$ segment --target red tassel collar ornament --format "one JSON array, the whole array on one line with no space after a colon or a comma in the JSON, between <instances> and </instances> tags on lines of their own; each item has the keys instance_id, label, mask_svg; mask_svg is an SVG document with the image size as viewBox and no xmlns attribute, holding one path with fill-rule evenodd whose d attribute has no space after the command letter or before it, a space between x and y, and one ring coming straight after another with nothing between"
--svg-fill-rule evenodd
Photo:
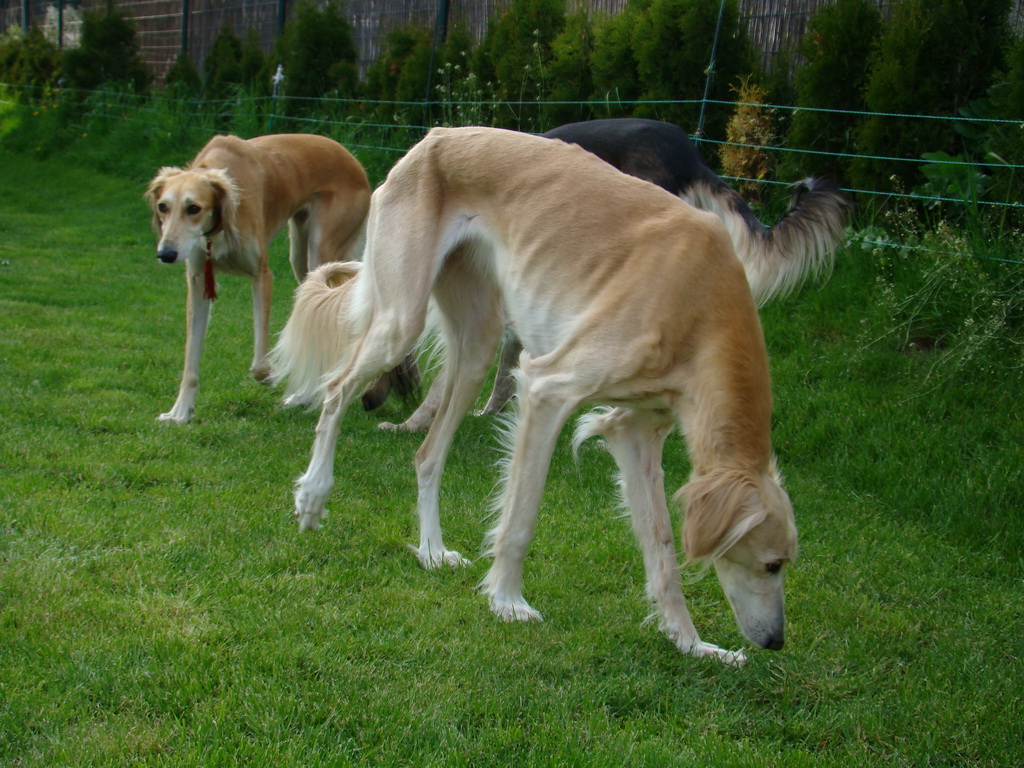
<instances>
[{"instance_id":1,"label":"red tassel collar ornament","mask_svg":"<svg viewBox=\"0 0 1024 768\"><path fill-rule=\"evenodd\" d=\"M213 268L212 247L212 240L207 238L207 252L204 264L204 297L208 300L213 300L217 299L216 285Z\"/></svg>"}]
</instances>

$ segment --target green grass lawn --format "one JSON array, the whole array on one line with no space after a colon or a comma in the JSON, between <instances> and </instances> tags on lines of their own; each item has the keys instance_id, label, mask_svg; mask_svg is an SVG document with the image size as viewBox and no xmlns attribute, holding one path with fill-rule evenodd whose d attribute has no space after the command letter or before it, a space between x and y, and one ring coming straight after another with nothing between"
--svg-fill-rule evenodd
<instances>
[{"instance_id":1,"label":"green grass lawn","mask_svg":"<svg viewBox=\"0 0 1024 768\"><path fill-rule=\"evenodd\" d=\"M463 571L424 572L405 544L417 540L412 459L420 437L378 432L376 421L404 419L408 409L392 402L375 415L352 410L343 424L329 517L318 533L299 536L291 512L291 484L308 460L316 414L281 408L279 394L250 380L251 312L247 281L224 277L207 341L195 421L182 427L155 420L174 401L184 352L184 282L181 269L157 263L141 184L10 153L0 155L0 760L3 766L651 765L762 766L1018 766L1024 764L1024 436L1019 369L988 361L943 374L940 355L867 343L878 301L872 256L856 249L843 253L831 281L764 310L776 399L774 440L801 529L801 555L787 578L788 643L780 653L753 651L742 670L683 656L648 623L640 555L614 501L613 462L594 440L573 464L565 435L552 468L526 575L526 597L547 619L540 625L503 624L492 617L475 587L489 564L481 559ZM441 493L447 545L475 558L480 549L499 456L491 422L472 417L460 428ZM685 590L703 638L730 648L744 644L713 575ZM285 323L293 287L283 239L275 245L275 332ZM672 437L665 453L669 493L686 481L682 440Z\"/></svg>"}]
</instances>

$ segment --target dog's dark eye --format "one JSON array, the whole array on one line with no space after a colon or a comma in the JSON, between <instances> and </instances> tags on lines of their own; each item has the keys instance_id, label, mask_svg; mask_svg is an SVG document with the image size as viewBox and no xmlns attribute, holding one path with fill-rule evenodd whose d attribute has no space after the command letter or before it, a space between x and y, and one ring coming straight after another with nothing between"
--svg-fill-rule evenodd
<instances>
[{"instance_id":1,"label":"dog's dark eye","mask_svg":"<svg viewBox=\"0 0 1024 768\"><path fill-rule=\"evenodd\" d=\"M169 209L166 204L161 202L157 206L157 211L162 214L167 214Z\"/></svg>"},{"instance_id":2,"label":"dog's dark eye","mask_svg":"<svg viewBox=\"0 0 1024 768\"><path fill-rule=\"evenodd\" d=\"M191 216L194 216L200 213L201 209L199 205L194 204L190 204L186 209L186 213Z\"/></svg>"},{"instance_id":3,"label":"dog's dark eye","mask_svg":"<svg viewBox=\"0 0 1024 768\"><path fill-rule=\"evenodd\" d=\"M775 574L779 572L783 566L783 562L781 561L774 561L766 564L765 567L766 571L770 574Z\"/></svg>"}]
</instances>

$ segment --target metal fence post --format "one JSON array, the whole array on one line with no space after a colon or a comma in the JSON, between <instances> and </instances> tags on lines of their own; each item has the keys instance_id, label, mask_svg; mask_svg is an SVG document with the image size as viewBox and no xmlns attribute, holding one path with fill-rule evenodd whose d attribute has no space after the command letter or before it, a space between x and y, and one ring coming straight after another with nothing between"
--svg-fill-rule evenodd
<instances>
[{"instance_id":1,"label":"metal fence post","mask_svg":"<svg viewBox=\"0 0 1024 768\"><path fill-rule=\"evenodd\" d=\"M282 33L286 20L286 0L278 0L277 9L278 10L277 17L277 36Z\"/></svg>"},{"instance_id":2,"label":"metal fence post","mask_svg":"<svg viewBox=\"0 0 1024 768\"><path fill-rule=\"evenodd\" d=\"M439 0L438 12L435 22L435 26L428 66L426 91L424 99L424 128L429 130L430 122L429 122L434 69L435 54L437 47L445 42L447 34L449 10L448 0Z\"/></svg>"},{"instance_id":3,"label":"metal fence post","mask_svg":"<svg viewBox=\"0 0 1024 768\"><path fill-rule=\"evenodd\" d=\"M186 55L188 47L189 23L189 17L190 11L189 0L182 0L181 23L181 30L180 53Z\"/></svg>"}]
</instances>

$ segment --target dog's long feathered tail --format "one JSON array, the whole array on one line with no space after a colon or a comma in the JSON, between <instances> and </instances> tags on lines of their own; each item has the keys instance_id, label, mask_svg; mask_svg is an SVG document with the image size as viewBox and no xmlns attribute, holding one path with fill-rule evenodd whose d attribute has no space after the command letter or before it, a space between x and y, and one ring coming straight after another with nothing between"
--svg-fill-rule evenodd
<instances>
[{"instance_id":1,"label":"dog's long feathered tail","mask_svg":"<svg viewBox=\"0 0 1024 768\"><path fill-rule=\"evenodd\" d=\"M350 336L343 331L346 321L346 311L353 281L362 268L362 262L329 262L310 272L296 290L292 312L287 323L269 357L272 365L271 381L274 385L285 382L285 399L287 403L314 406L322 404L324 376L333 371L343 356Z\"/></svg>"},{"instance_id":2,"label":"dog's long feathered tail","mask_svg":"<svg viewBox=\"0 0 1024 768\"><path fill-rule=\"evenodd\" d=\"M808 178L794 184L789 210L773 227L765 226L756 216L741 196L718 178L698 183L685 191L686 196L695 206L715 213L724 221L740 260L745 268L753 296L759 306L773 298L790 293L808 277L818 277L831 271L836 250L843 244L843 233L851 212L851 204L834 183L818 178Z\"/></svg>"},{"instance_id":3,"label":"dog's long feathered tail","mask_svg":"<svg viewBox=\"0 0 1024 768\"><path fill-rule=\"evenodd\" d=\"M292 312L287 323L269 356L272 368L270 382L275 385L285 382L285 400L287 404L316 406L322 404L325 381L353 351L350 347L354 338L350 330L358 312L351 306L356 278L364 265L360 262L328 262L308 274L296 291ZM369 410L379 406L392 390L404 400L418 399L420 378L415 356L411 354L398 367L383 374L379 382L370 389L376 397L368 402L364 395L364 406Z\"/></svg>"}]
</instances>

